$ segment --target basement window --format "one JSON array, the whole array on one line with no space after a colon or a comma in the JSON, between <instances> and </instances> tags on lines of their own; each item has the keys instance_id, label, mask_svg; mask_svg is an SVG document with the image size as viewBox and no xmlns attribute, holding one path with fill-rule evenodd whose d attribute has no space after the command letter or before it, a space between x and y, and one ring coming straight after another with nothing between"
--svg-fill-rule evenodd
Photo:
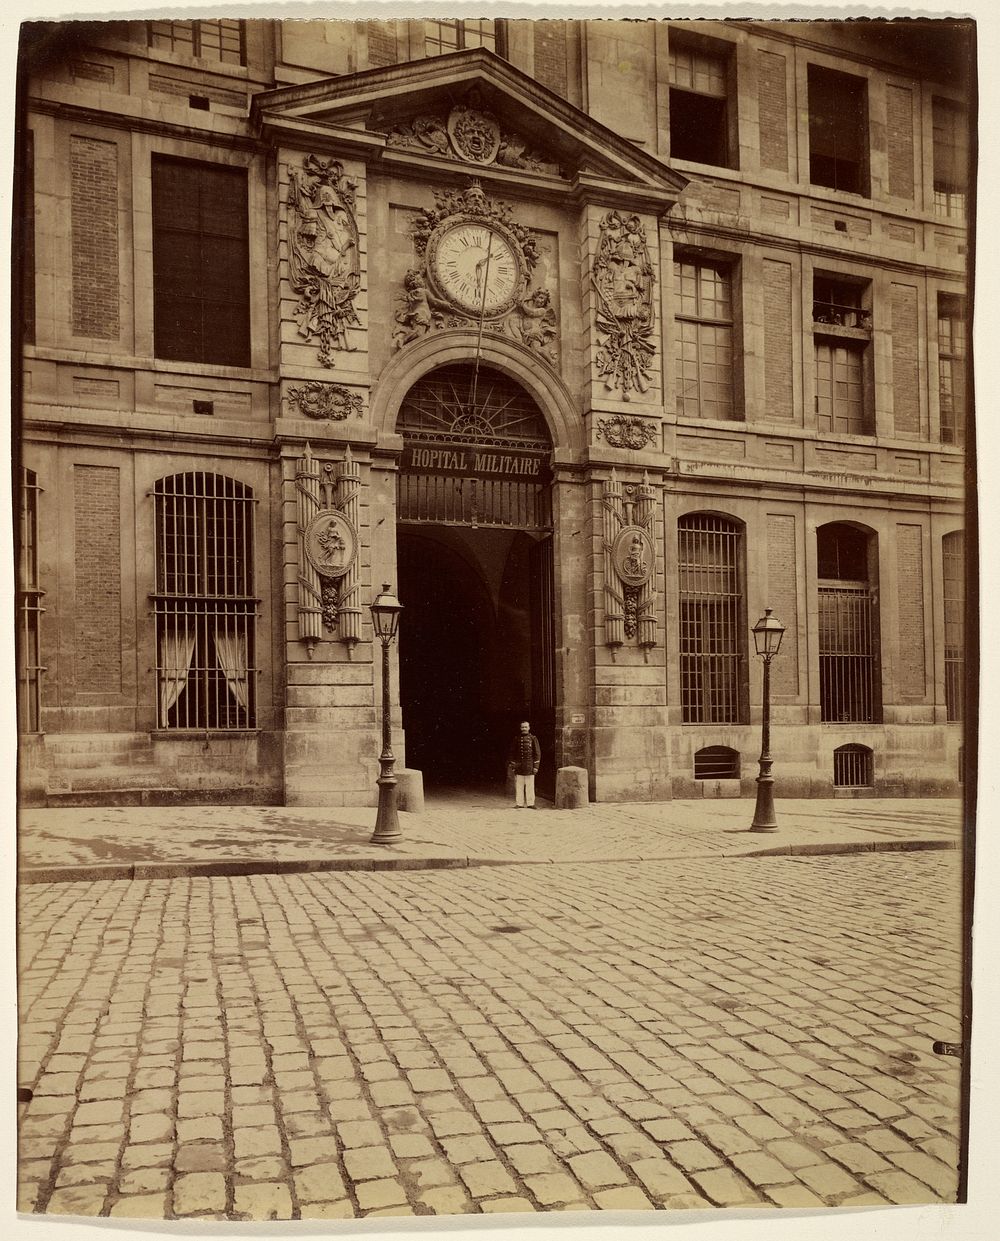
<instances>
[{"instance_id":1,"label":"basement window","mask_svg":"<svg viewBox=\"0 0 1000 1241\"><path fill-rule=\"evenodd\" d=\"M868 747L858 744L848 744L837 748L834 752L834 788L869 788L873 786L873 751Z\"/></svg>"},{"instance_id":2,"label":"basement window","mask_svg":"<svg viewBox=\"0 0 1000 1241\"><path fill-rule=\"evenodd\" d=\"M740 779L740 754L737 750L723 746L710 746L698 750L694 756L694 780L707 780Z\"/></svg>"}]
</instances>

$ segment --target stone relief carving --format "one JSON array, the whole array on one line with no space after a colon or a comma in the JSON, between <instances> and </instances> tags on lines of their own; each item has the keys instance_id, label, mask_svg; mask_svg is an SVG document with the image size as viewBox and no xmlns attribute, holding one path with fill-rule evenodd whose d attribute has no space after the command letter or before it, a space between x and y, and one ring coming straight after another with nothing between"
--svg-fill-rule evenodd
<instances>
[{"instance_id":1,"label":"stone relief carving","mask_svg":"<svg viewBox=\"0 0 1000 1241\"><path fill-rule=\"evenodd\" d=\"M308 418L340 421L346 419L352 414L362 417L363 405L362 398L343 385L337 384L327 384L320 381L309 381L301 386L289 389L289 397Z\"/></svg>"},{"instance_id":2,"label":"stone relief carving","mask_svg":"<svg viewBox=\"0 0 1000 1241\"><path fill-rule=\"evenodd\" d=\"M310 659L324 632L337 635L352 648L361 637L361 609L359 605L359 560L360 470L347 447L343 461L338 464L316 462L307 443L305 454L298 462L296 472L299 542L298 611L299 638L305 642Z\"/></svg>"},{"instance_id":3,"label":"stone relief carving","mask_svg":"<svg viewBox=\"0 0 1000 1241\"><path fill-rule=\"evenodd\" d=\"M318 339L320 365L334 367L334 350L350 350L347 328L361 326L353 303L360 284L358 232L354 214L356 183L345 175L341 162L307 155L301 169L289 169L288 259L290 284L300 299L295 311L300 320L299 335L307 340Z\"/></svg>"},{"instance_id":4,"label":"stone relief carving","mask_svg":"<svg viewBox=\"0 0 1000 1241\"><path fill-rule=\"evenodd\" d=\"M464 102L457 104L448 112L421 114L408 121L395 124L387 131L387 142L390 147L409 148L427 154L456 158L485 166L496 166L555 174L559 171L558 166L533 149L527 139L519 133L505 129L495 115L483 106L478 92L471 92Z\"/></svg>"},{"instance_id":5,"label":"stone relief carving","mask_svg":"<svg viewBox=\"0 0 1000 1241\"><path fill-rule=\"evenodd\" d=\"M656 439L659 428L658 424L636 417L616 415L608 419L599 419L597 425L597 438L603 437L609 446L640 451L644 449Z\"/></svg>"},{"instance_id":6,"label":"stone relief carving","mask_svg":"<svg viewBox=\"0 0 1000 1241\"><path fill-rule=\"evenodd\" d=\"M620 484L613 469L610 479L603 484L605 575L605 643L614 649L637 637L639 646L647 648L657 644L655 613L656 547L654 534L657 497L644 472L641 484Z\"/></svg>"},{"instance_id":7,"label":"stone relief carving","mask_svg":"<svg viewBox=\"0 0 1000 1241\"><path fill-rule=\"evenodd\" d=\"M648 390L655 347L653 336L654 316L652 293L655 276L651 264L643 225L636 215L626 217L612 210L600 221L600 237L591 277L598 298L596 321L600 347L597 354L597 369L608 390L620 390L623 399L630 400L632 391L644 392Z\"/></svg>"},{"instance_id":8,"label":"stone relief carving","mask_svg":"<svg viewBox=\"0 0 1000 1241\"><path fill-rule=\"evenodd\" d=\"M521 342L552 366L558 365L558 323L550 292L540 286L530 287L531 277L539 262L538 242L533 233L515 220L508 205L489 200L475 179L467 189L435 192L435 208L421 210L413 224L412 234L419 265L407 272L395 315L394 346L398 349L434 330L482 325L482 330ZM475 298L463 303L446 265L442 267L439 240L466 224L480 225L482 257L475 270ZM493 294L490 284L492 274L507 281L507 286ZM485 281L481 303L478 296L481 278Z\"/></svg>"}]
</instances>

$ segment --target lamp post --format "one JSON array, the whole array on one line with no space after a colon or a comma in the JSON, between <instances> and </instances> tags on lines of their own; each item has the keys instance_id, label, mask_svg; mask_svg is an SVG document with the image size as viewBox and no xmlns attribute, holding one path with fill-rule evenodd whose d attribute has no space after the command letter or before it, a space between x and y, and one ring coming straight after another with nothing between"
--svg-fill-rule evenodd
<instances>
[{"instance_id":1,"label":"lamp post","mask_svg":"<svg viewBox=\"0 0 1000 1241\"><path fill-rule=\"evenodd\" d=\"M397 810L397 782L393 772L394 758L391 747L391 720L389 647L396 635L402 606L387 582L370 606L374 631L382 645L382 750L379 758L380 772L377 782L379 790L376 826L370 843L391 844L401 839Z\"/></svg>"},{"instance_id":2,"label":"lamp post","mask_svg":"<svg viewBox=\"0 0 1000 1241\"><path fill-rule=\"evenodd\" d=\"M785 629L772 615L772 609L766 608L764 614L752 628L756 651L763 661L762 729L762 746L759 762L756 802L751 831L777 831L773 792L772 759L770 752L770 665L773 658L777 655Z\"/></svg>"}]
</instances>

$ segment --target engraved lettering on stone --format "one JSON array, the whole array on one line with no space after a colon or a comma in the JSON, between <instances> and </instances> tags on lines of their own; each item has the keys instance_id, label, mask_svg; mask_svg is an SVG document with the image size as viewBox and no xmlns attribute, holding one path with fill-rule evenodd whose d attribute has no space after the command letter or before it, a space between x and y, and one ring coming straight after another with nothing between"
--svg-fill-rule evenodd
<instances>
[{"instance_id":1,"label":"engraved lettering on stone","mask_svg":"<svg viewBox=\"0 0 1000 1241\"><path fill-rule=\"evenodd\" d=\"M289 274L292 287L299 297L296 313L300 320L299 335L306 340L318 339L320 364L334 367L333 351L351 349L347 328L361 326L354 305L360 282L358 231L354 215L356 183L345 175L341 162L308 155L301 169L289 170Z\"/></svg>"},{"instance_id":2,"label":"engraved lettering on stone","mask_svg":"<svg viewBox=\"0 0 1000 1241\"><path fill-rule=\"evenodd\" d=\"M599 244L591 275L598 301L596 318L599 343L597 368L607 390L620 390L623 399L630 400L632 391L645 392L649 389L655 346L653 338L654 314L652 299L654 276L642 223L636 215L625 217L613 210L601 219Z\"/></svg>"}]
</instances>

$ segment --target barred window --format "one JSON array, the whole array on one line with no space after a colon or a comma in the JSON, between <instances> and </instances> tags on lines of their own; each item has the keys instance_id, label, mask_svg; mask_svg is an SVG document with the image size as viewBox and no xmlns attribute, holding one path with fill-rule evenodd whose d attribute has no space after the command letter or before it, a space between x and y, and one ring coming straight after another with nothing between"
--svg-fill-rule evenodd
<instances>
[{"instance_id":1,"label":"barred window","mask_svg":"<svg viewBox=\"0 0 1000 1241\"><path fill-rule=\"evenodd\" d=\"M192 56L238 65L245 63L245 21L231 19L214 20L172 21L147 21L147 38L148 46Z\"/></svg>"},{"instance_id":2,"label":"barred window","mask_svg":"<svg viewBox=\"0 0 1000 1241\"><path fill-rule=\"evenodd\" d=\"M245 170L158 156L152 158L152 212L154 347L157 358L244 367L250 364L250 302L247 175Z\"/></svg>"},{"instance_id":3,"label":"barred window","mask_svg":"<svg viewBox=\"0 0 1000 1241\"><path fill-rule=\"evenodd\" d=\"M846 524L832 523L817 530L820 685L822 722L876 722L881 716L881 693L877 647L878 609L870 565L874 549L874 536Z\"/></svg>"},{"instance_id":4,"label":"barred window","mask_svg":"<svg viewBox=\"0 0 1000 1241\"><path fill-rule=\"evenodd\" d=\"M964 633L965 611L964 568L964 534L959 531L945 536L942 541L943 559L944 649L946 717L949 722L959 722L963 719L964 701Z\"/></svg>"},{"instance_id":5,"label":"barred window","mask_svg":"<svg viewBox=\"0 0 1000 1241\"><path fill-rule=\"evenodd\" d=\"M932 103L932 128L934 195L934 208L936 216L961 221L965 220L968 174L969 138L967 113L961 106L943 99L935 98Z\"/></svg>"},{"instance_id":6,"label":"barred window","mask_svg":"<svg viewBox=\"0 0 1000 1241\"><path fill-rule=\"evenodd\" d=\"M874 783L874 774L873 753L870 748L859 744L849 744L838 747L834 752L834 786L840 788L871 788Z\"/></svg>"},{"instance_id":7,"label":"barred window","mask_svg":"<svg viewBox=\"0 0 1000 1241\"><path fill-rule=\"evenodd\" d=\"M942 442L961 445L965 442L966 400L966 330L963 298L952 295L938 295L938 330L939 394Z\"/></svg>"},{"instance_id":8,"label":"barred window","mask_svg":"<svg viewBox=\"0 0 1000 1241\"><path fill-rule=\"evenodd\" d=\"M256 703L255 628L258 601L253 592L253 494L250 488L228 477L202 472L191 472L158 480L154 490L156 545L156 588L152 598L156 622L158 726L163 729L247 729L255 727Z\"/></svg>"},{"instance_id":9,"label":"barred window","mask_svg":"<svg viewBox=\"0 0 1000 1241\"><path fill-rule=\"evenodd\" d=\"M694 780L731 780L740 778L741 757L739 751L726 746L709 746L698 750L694 756Z\"/></svg>"},{"instance_id":10,"label":"barred window","mask_svg":"<svg viewBox=\"0 0 1000 1241\"><path fill-rule=\"evenodd\" d=\"M425 55L433 56L467 48L484 47L502 56L506 53L504 25L502 19L442 19L444 20L424 20L425 42Z\"/></svg>"},{"instance_id":11,"label":"barred window","mask_svg":"<svg viewBox=\"0 0 1000 1241\"><path fill-rule=\"evenodd\" d=\"M19 542L19 574L17 650L19 729L24 733L40 732L40 700L41 678L45 670L41 663L40 638L40 621L43 593L38 582L38 500L40 492L35 471L21 469L21 500Z\"/></svg>"},{"instance_id":12,"label":"barred window","mask_svg":"<svg viewBox=\"0 0 1000 1241\"><path fill-rule=\"evenodd\" d=\"M680 621L680 665L682 718L685 723L740 723L746 720L746 652L741 528L736 522L710 514L696 514L683 517L678 524L678 554Z\"/></svg>"},{"instance_id":13,"label":"barred window","mask_svg":"<svg viewBox=\"0 0 1000 1241\"><path fill-rule=\"evenodd\" d=\"M677 411L681 416L708 419L735 419L733 352L733 310L731 270L727 265L682 259L674 263L676 365L677 369Z\"/></svg>"}]
</instances>

